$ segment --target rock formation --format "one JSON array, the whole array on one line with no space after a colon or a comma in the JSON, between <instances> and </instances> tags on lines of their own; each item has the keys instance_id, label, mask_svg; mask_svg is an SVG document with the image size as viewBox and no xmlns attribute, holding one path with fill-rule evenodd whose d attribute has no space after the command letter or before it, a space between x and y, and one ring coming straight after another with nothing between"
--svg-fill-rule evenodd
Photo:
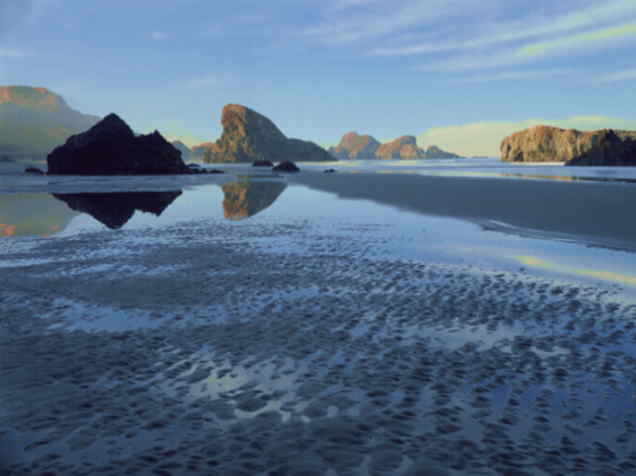
<instances>
[{"instance_id":1,"label":"rock formation","mask_svg":"<svg viewBox=\"0 0 636 476\"><path fill-rule=\"evenodd\" d=\"M297 139L288 139L270 119L244 106L233 104L229 104L223 108L221 121L223 128L222 136L213 146L203 159L207 162L253 162L257 160L268 160L274 162L278 162L286 160L307 161L329 161L334 159L329 153L314 143Z\"/></svg>"},{"instance_id":2,"label":"rock formation","mask_svg":"<svg viewBox=\"0 0 636 476\"><path fill-rule=\"evenodd\" d=\"M70 108L63 98L45 88L38 88L22 86L1 86L0 91L0 156L22 159L31 158L43 158L55 147L72 135L87 130L99 121L99 117L80 113Z\"/></svg>"},{"instance_id":3,"label":"rock formation","mask_svg":"<svg viewBox=\"0 0 636 476\"><path fill-rule=\"evenodd\" d=\"M190 173L185 165L178 150L164 139L158 131L145 135L136 136L127 124L115 114L110 114L86 132L72 136L63 145L58 147L47 156L48 174L83 175L118 175L141 174L173 174Z\"/></svg>"},{"instance_id":4,"label":"rock formation","mask_svg":"<svg viewBox=\"0 0 636 476\"><path fill-rule=\"evenodd\" d=\"M408 135L402 136L392 141L382 144L370 135L360 135L354 132L349 132L343 136L338 146L329 149L332 154L338 158L343 159L414 159L437 158L458 158L461 156L448 152L444 151L434 145L425 150L418 147L414 136Z\"/></svg>"},{"instance_id":5,"label":"rock formation","mask_svg":"<svg viewBox=\"0 0 636 476\"><path fill-rule=\"evenodd\" d=\"M435 145L430 145L425 151L424 149L425 158L439 158L448 159L463 158L459 155L451 152L445 151L441 149Z\"/></svg>"},{"instance_id":6,"label":"rock formation","mask_svg":"<svg viewBox=\"0 0 636 476\"><path fill-rule=\"evenodd\" d=\"M252 216L270 206L282 193L286 189L286 184L282 182L268 181L256 181L245 180L241 181L227 183L222 186L224 197L223 205L225 218L232 220L241 220Z\"/></svg>"},{"instance_id":7,"label":"rock formation","mask_svg":"<svg viewBox=\"0 0 636 476\"><path fill-rule=\"evenodd\" d=\"M190 159L192 152L188 146L179 140L176 140L171 142L171 143L177 150L181 152L181 156L184 161Z\"/></svg>"},{"instance_id":8,"label":"rock formation","mask_svg":"<svg viewBox=\"0 0 636 476\"><path fill-rule=\"evenodd\" d=\"M111 229L118 229L127 223L137 210L154 214L158 216L183 192L179 191L171 191L169 192L134 192L112 193L88 193L66 194L53 194L54 197L66 203L69 208L76 211L87 213Z\"/></svg>"},{"instance_id":9,"label":"rock formation","mask_svg":"<svg viewBox=\"0 0 636 476\"><path fill-rule=\"evenodd\" d=\"M381 145L382 144L373 137L369 135L360 135L355 132L349 132L343 136L338 146L329 148L329 152L335 157L341 159L369 159L376 158L376 152Z\"/></svg>"},{"instance_id":10,"label":"rock formation","mask_svg":"<svg viewBox=\"0 0 636 476\"><path fill-rule=\"evenodd\" d=\"M412 159L425 158L425 152L417 146L415 136L405 135L407 136L402 136L390 142L381 145L376 152L377 157L383 159Z\"/></svg>"},{"instance_id":11,"label":"rock formation","mask_svg":"<svg viewBox=\"0 0 636 476\"><path fill-rule=\"evenodd\" d=\"M215 143L211 142L205 142L198 145L193 146L191 149L191 158L193 159L202 160L212 149Z\"/></svg>"},{"instance_id":12,"label":"rock formation","mask_svg":"<svg viewBox=\"0 0 636 476\"><path fill-rule=\"evenodd\" d=\"M294 162L290 161L283 161L278 164L272 168L272 171L281 172L299 172L300 170Z\"/></svg>"},{"instance_id":13,"label":"rock formation","mask_svg":"<svg viewBox=\"0 0 636 476\"><path fill-rule=\"evenodd\" d=\"M617 131L606 129L585 132L572 129L562 129L554 127L540 125L518 132L507 137L503 140L500 147L502 160L512 162L564 162L568 165L636 165L636 132L630 131Z\"/></svg>"}]
</instances>

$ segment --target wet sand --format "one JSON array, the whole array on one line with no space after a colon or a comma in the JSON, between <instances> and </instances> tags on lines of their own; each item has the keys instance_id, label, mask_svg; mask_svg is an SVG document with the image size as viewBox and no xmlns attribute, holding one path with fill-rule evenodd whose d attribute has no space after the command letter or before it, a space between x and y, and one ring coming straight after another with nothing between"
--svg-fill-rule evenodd
<instances>
[{"instance_id":1,"label":"wet sand","mask_svg":"<svg viewBox=\"0 0 636 476\"><path fill-rule=\"evenodd\" d=\"M386 232L376 233L372 224L320 227L301 219L237 225L212 218L151 229L77 234L51 240L16 240L0 258L3 284L0 288L0 461L9 475L362 475L481 475L628 474L636 472L636 301L618 285L584 285L574 279L548 279L523 269L500 270L466 264L399 259L391 254ZM374 196L390 204L396 187L407 197L428 181L421 177L387 177L319 176L308 173L291 179L325 190L345 181L339 192L365 195L371 187L389 184ZM435 202L453 194L439 183ZM340 226L357 239L343 240ZM493 206L496 218L510 208Z\"/></svg>"},{"instance_id":2,"label":"wet sand","mask_svg":"<svg viewBox=\"0 0 636 476\"><path fill-rule=\"evenodd\" d=\"M495 222L501 222L518 228L517 232L522 233L532 230L565 235L574 235L595 245L634 249L636 245L636 221L627 218L629 204L636 203L636 186L631 184L609 183L565 182L542 180L448 177L432 177L405 174L349 173L322 174L317 173L304 173L291 179L319 190L330 192L344 198L372 200L404 209L430 214L473 220L500 231L506 230Z\"/></svg>"}]
</instances>

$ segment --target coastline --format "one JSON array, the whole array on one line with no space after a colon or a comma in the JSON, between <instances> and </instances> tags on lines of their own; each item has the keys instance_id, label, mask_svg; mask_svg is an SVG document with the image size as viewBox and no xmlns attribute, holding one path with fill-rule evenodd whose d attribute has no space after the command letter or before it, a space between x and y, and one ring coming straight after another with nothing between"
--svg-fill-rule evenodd
<instances>
[{"instance_id":1,"label":"coastline","mask_svg":"<svg viewBox=\"0 0 636 476\"><path fill-rule=\"evenodd\" d=\"M319 190L336 194L344 199L364 199L410 211L467 220L508 232L515 230L496 226L500 223L516 228L519 233L539 231L549 234L574 236L591 245L633 250L636 246L636 222L626 216L626 204L636 203L636 186L629 184L574 182L562 182L542 180L450 177L434 177L411 174L345 173L325 174L313 172L304 172L298 175L290 176L289 180Z\"/></svg>"}]
</instances>

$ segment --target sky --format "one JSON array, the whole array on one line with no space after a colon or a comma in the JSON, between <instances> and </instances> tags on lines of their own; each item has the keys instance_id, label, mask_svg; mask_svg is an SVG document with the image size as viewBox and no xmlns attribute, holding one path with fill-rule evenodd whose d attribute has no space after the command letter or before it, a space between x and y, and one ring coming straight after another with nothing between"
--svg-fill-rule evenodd
<instances>
[{"instance_id":1,"label":"sky","mask_svg":"<svg viewBox=\"0 0 636 476\"><path fill-rule=\"evenodd\" d=\"M201 0L111 0L107 2L79 0L0 0L0 85L44 86L63 96L72 107L82 112L100 115L116 112L139 133L157 129L170 139L178 138L190 145L217 139L221 133L220 112L225 103L241 103L271 118L287 136L311 140L324 146L335 145L346 132L355 131L385 141L405 134L416 135L421 146L433 144L466 155L497 155L500 141L514 131L539 123L584 129L611 128L636 129L636 0L402 0L235 0L228 2Z\"/></svg>"}]
</instances>

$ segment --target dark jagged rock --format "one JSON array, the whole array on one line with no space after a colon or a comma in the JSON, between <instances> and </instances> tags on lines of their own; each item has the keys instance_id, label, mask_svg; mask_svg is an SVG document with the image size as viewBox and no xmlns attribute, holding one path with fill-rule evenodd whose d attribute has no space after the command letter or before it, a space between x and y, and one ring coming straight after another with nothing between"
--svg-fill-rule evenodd
<instances>
[{"instance_id":1,"label":"dark jagged rock","mask_svg":"<svg viewBox=\"0 0 636 476\"><path fill-rule=\"evenodd\" d=\"M110 114L86 132L72 136L62 145L47 156L48 173L52 175L100 175L175 174L190 173L185 165L178 150L164 139L158 131L145 135L136 136L127 124L115 114Z\"/></svg>"},{"instance_id":2,"label":"dark jagged rock","mask_svg":"<svg viewBox=\"0 0 636 476\"><path fill-rule=\"evenodd\" d=\"M38 168L34 167L28 167L25 169L25 173L27 173L37 175L45 175L45 172Z\"/></svg>"},{"instance_id":3,"label":"dark jagged rock","mask_svg":"<svg viewBox=\"0 0 636 476\"><path fill-rule=\"evenodd\" d=\"M636 131L617 131L606 129L585 132L572 129L564 129L548 126L536 126L508 136L501 142L501 157L502 161L519 162L565 162L565 165L628 165L632 166L636 165Z\"/></svg>"},{"instance_id":4,"label":"dark jagged rock","mask_svg":"<svg viewBox=\"0 0 636 476\"><path fill-rule=\"evenodd\" d=\"M341 159L369 159L376 158L376 153L381 144L380 142L370 135L360 135L355 132L349 132L343 136L338 146L330 148L330 153L334 156Z\"/></svg>"},{"instance_id":5,"label":"dark jagged rock","mask_svg":"<svg viewBox=\"0 0 636 476\"><path fill-rule=\"evenodd\" d=\"M270 119L242 105L230 104L223 108L221 121L223 128L222 136L209 150L204 158L205 162L243 162L266 161L277 162L292 159L302 161L330 161L334 159L329 153L314 143L297 139L288 139Z\"/></svg>"},{"instance_id":6,"label":"dark jagged rock","mask_svg":"<svg viewBox=\"0 0 636 476\"><path fill-rule=\"evenodd\" d=\"M225 218L232 220L241 220L252 216L270 206L281 194L286 189L286 184L281 182L267 181L255 181L246 180L242 181L232 182L223 185L224 198L223 205Z\"/></svg>"},{"instance_id":7,"label":"dark jagged rock","mask_svg":"<svg viewBox=\"0 0 636 476\"><path fill-rule=\"evenodd\" d=\"M168 192L135 192L113 193L89 193L67 194L53 194L53 196L67 204L72 210L87 213L111 229L118 229L127 223L137 210L154 214L158 216L183 192L180 191L172 191Z\"/></svg>"},{"instance_id":8,"label":"dark jagged rock","mask_svg":"<svg viewBox=\"0 0 636 476\"><path fill-rule=\"evenodd\" d=\"M337 171L334 169L328 169L324 170L324 173L334 173Z\"/></svg>"},{"instance_id":9,"label":"dark jagged rock","mask_svg":"<svg viewBox=\"0 0 636 476\"><path fill-rule=\"evenodd\" d=\"M272 171L285 172L298 172L301 170L291 161L284 161L273 167Z\"/></svg>"},{"instance_id":10,"label":"dark jagged rock","mask_svg":"<svg viewBox=\"0 0 636 476\"><path fill-rule=\"evenodd\" d=\"M253 167L273 167L274 165L271 161L267 160L256 160L258 161L254 161L252 164Z\"/></svg>"}]
</instances>

